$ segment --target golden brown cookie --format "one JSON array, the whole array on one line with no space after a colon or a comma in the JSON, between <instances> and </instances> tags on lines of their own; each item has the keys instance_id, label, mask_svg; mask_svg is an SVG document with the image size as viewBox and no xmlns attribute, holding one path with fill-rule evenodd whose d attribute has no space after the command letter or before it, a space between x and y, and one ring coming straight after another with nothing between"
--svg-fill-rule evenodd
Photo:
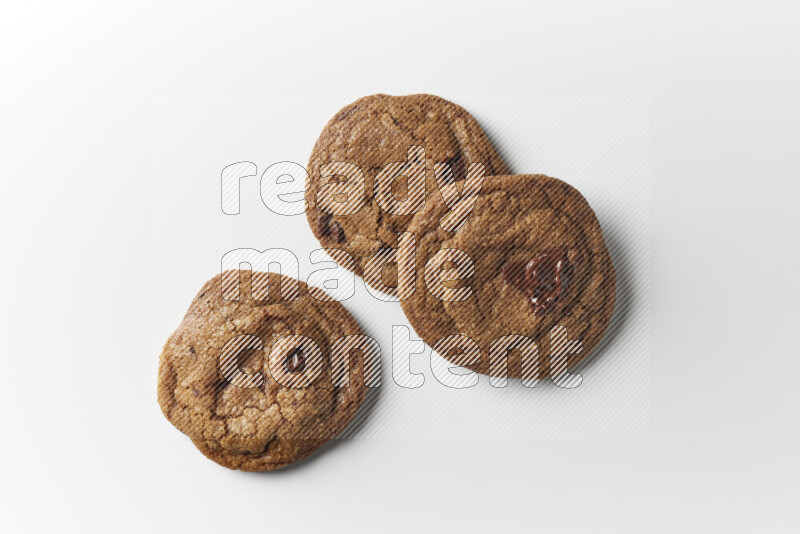
<instances>
[{"instance_id":1,"label":"golden brown cookie","mask_svg":"<svg viewBox=\"0 0 800 534\"><path fill-rule=\"evenodd\" d=\"M503 376L506 370L502 361L507 361L508 377L534 379L558 374L574 367L597 346L611 318L615 300L615 272L596 216L582 195L565 182L541 175L487 177L472 211L463 226L455 232L444 231L440 224L446 208L431 203L415 217L408 230L416 236L416 283L413 295L400 303L419 336L444 357L479 373ZM475 342L451 336L466 336Z\"/></svg>"},{"instance_id":2,"label":"golden brown cookie","mask_svg":"<svg viewBox=\"0 0 800 534\"><path fill-rule=\"evenodd\" d=\"M367 272L367 259L379 252L383 254L397 247L399 234L407 228L413 216L424 205L443 203L436 181L434 162L448 163L451 173L443 179L459 181L465 178L471 163L483 164L486 176L507 173L507 168L478 123L466 110L442 98L430 95L391 96L379 94L362 98L342 109L325 127L314 147L308 166L309 180L305 198L308 202L307 218L316 237L325 248L344 250L354 259L354 265L343 255L331 254L338 263L364 277L367 283L392 295L396 295L396 269L391 266L377 272Z\"/></svg>"},{"instance_id":3,"label":"golden brown cookie","mask_svg":"<svg viewBox=\"0 0 800 534\"><path fill-rule=\"evenodd\" d=\"M227 271L207 282L196 297L179 327L168 340L162 352L159 371L158 400L167 419L190 438L201 452L222 466L249 471L273 470L306 457L345 428L356 413L365 395L365 357L360 351L347 349L349 342L362 333L352 316L337 302L316 300L309 295L306 284L277 274L243 272L241 289L236 300L224 300L222 290L234 287L239 277L238 271ZM251 278L260 284L268 280L268 299L254 300L250 293ZM333 346L346 348L337 353Z\"/></svg>"}]
</instances>

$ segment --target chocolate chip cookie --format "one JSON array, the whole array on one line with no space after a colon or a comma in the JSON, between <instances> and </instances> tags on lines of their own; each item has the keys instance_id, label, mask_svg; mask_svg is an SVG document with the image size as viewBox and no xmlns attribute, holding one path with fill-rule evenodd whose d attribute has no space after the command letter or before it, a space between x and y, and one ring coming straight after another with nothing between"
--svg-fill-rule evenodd
<instances>
[{"instance_id":1,"label":"chocolate chip cookie","mask_svg":"<svg viewBox=\"0 0 800 534\"><path fill-rule=\"evenodd\" d=\"M226 271L205 284L192 303L181 324L168 340L162 352L159 371L158 398L162 411L171 423L191 438L198 449L215 462L232 469L263 471L276 469L306 457L345 428L356 413L365 395L365 363L373 362L365 353L362 333L352 316L337 302L316 300L309 294L307 284L276 274L242 272L240 287L239 271ZM257 301L249 289L256 286L266 298Z\"/></svg>"},{"instance_id":2,"label":"chocolate chip cookie","mask_svg":"<svg viewBox=\"0 0 800 534\"><path fill-rule=\"evenodd\" d=\"M455 233L443 230L440 223L447 208L433 203L426 205L407 229L416 236L416 272L408 273L416 279L414 294L400 303L419 336L449 361L483 374L535 379L566 372L586 357L598 344L611 319L615 300L615 272L596 216L582 194L565 182L541 175L487 177L471 213L462 214L467 220Z\"/></svg>"},{"instance_id":3,"label":"chocolate chip cookie","mask_svg":"<svg viewBox=\"0 0 800 534\"><path fill-rule=\"evenodd\" d=\"M308 164L309 181L306 196L308 203L307 217L314 234L325 248L340 250L348 254L330 253L338 263L364 277L369 285L391 295L397 295L397 274L392 255L398 244L398 235L404 231L422 206L442 203L433 163L447 164L447 172L440 173L440 180L457 182L465 179L472 164L482 164L486 176L507 173L507 168L476 120L463 108L436 96L420 94L407 96L376 95L365 97L345 107L327 124L315 145ZM377 261L369 263L370 256Z\"/></svg>"}]
</instances>

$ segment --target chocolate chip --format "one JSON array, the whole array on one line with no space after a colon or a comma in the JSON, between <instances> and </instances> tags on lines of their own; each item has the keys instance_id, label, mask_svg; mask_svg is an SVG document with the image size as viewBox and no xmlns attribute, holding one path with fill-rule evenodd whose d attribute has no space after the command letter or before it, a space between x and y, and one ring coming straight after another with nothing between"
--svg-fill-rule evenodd
<instances>
[{"instance_id":1,"label":"chocolate chip","mask_svg":"<svg viewBox=\"0 0 800 534\"><path fill-rule=\"evenodd\" d=\"M319 234L325 237L329 236L330 229L329 227L331 219L331 215L326 213L318 219L317 224L317 229Z\"/></svg>"},{"instance_id":2,"label":"chocolate chip","mask_svg":"<svg viewBox=\"0 0 800 534\"><path fill-rule=\"evenodd\" d=\"M289 354L286 359L284 364L286 371L290 373L301 372L305 367L305 361L304 352L301 348L297 348Z\"/></svg>"},{"instance_id":3,"label":"chocolate chip","mask_svg":"<svg viewBox=\"0 0 800 534\"><path fill-rule=\"evenodd\" d=\"M318 233L324 237L330 237L337 243L341 243L345 241L345 235L343 229L339 223L335 221L332 221L332 215L325 213L318 220L317 225Z\"/></svg>"},{"instance_id":4,"label":"chocolate chip","mask_svg":"<svg viewBox=\"0 0 800 534\"><path fill-rule=\"evenodd\" d=\"M336 243L341 243L345 241L345 237L344 230L338 222L334 221L329 227L330 231L330 235Z\"/></svg>"},{"instance_id":5,"label":"chocolate chip","mask_svg":"<svg viewBox=\"0 0 800 534\"><path fill-rule=\"evenodd\" d=\"M467 167L461 153L459 153L445 161L451 171L444 174L444 183L453 183L454 181L458 181L466 179Z\"/></svg>"}]
</instances>

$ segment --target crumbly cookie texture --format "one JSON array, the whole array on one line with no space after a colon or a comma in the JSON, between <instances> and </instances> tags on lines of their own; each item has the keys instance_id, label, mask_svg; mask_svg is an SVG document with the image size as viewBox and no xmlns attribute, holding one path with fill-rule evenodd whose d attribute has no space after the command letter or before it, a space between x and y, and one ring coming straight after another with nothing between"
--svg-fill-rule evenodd
<instances>
[{"instance_id":1,"label":"crumbly cookie texture","mask_svg":"<svg viewBox=\"0 0 800 534\"><path fill-rule=\"evenodd\" d=\"M559 372L565 364L570 369L587 357L600 341L614 311L616 275L598 220L588 203L578 191L563 181L541 175L487 177L473 210L464 225L453 234L442 230L440 222L446 208L430 204L416 216L408 230L416 235L416 288L412 296L401 303L409 321L425 342L433 347L439 339L459 333L474 340L481 351L479 362L465 363L457 352L440 354L445 358L483 374L494 374L489 364L489 350L493 340L506 335L528 336L538 345L539 377L551 376L551 338L554 327L564 327L569 341L581 341L580 350L566 356L559 354ZM445 282L444 286L469 287L471 294L463 300L447 301L436 297L425 284L425 264L441 249L457 249L467 254L474 264L474 274L464 279L469 269L463 268L460 282ZM523 373L521 351L508 352L508 376L534 378L529 368Z\"/></svg>"},{"instance_id":2,"label":"crumbly cookie texture","mask_svg":"<svg viewBox=\"0 0 800 534\"><path fill-rule=\"evenodd\" d=\"M363 276L366 260L376 252L397 247L398 237L410 224L413 214L396 214L383 209L376 200L376 179L381 169L392 163L407 161L409 146L425 147L425 205L440 204L442 199L434 174L434 162L450 163L455 181L464 179L469 163L484 164L486 176L508 173L507 167L475 119L463 108L437 96L423 94L404 96L392 96L379 94L362 98L342 109L325 127L314 147L308 166L309 177L306 199L308 203L307 217L314 234L325 248L343 250L353 258L354 263L347 261L347 256L331 254L341 265ZM320 188L332 182L348 181L340 175L321 177L321 167L334 162L347 162L357 165L364 173L364 206L355 214L333 215L321 209L318 199ZM386 268L381 279L386 287L378 288L396 295L396 272ZM400 199L409 192L399 179L393 193Z\"/></svg>"},{"instance_id":3,"label":"crumbly cookie texture","mask_svg":"<svg viewBox=\"0 0 800 534\"><path fill-rule=\"evenodd\" d=\"M278 290L288 288L293 279L275 274L269 274L269 297L264 300L254 300L251 295L251 278L266 277L265 273L253 274L243 272L239 300L223 300L221 282L227 272L207 282L195 298L182 322L166 343L160 358L158 398L163 413L171 423L188 436L207 457L228 468L249 471L266 471L276 469L306 457L345 428L357 411L365 396L363 356L353 353L349 365L349 384L338 388L332 379L331 347L340 337L362 333L352 316L337 302L316 300L309 295L307 285L295 280L300 293L298 300L283 300ZM291 380L307 366L302 350L289 344L270 359L271 348L277 340L294 335L307 336L319 347L321 356L316 359L312 385ZM261 340L262 348L230 353L229 341L242 335L255 336ZM231 382L231 370L222 354L233 354L237 368L245 375L234 379L240 385ZM256 380L259 372L266 380Z\"/></svg>"}]
</instances>

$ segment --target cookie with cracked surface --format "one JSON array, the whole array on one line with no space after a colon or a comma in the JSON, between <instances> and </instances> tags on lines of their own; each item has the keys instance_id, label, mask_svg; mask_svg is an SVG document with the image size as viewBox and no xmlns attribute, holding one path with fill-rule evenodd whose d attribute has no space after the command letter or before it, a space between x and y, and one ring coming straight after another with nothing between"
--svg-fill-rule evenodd
<instances>
[{"instance_id":1,"label":"cookie with cracked surface","mask_svg":"<svg viewBox=\"0 0 800 534\"><path fill-rule=\"evenodd\" d=\"M533 379L556 375L574 367L596 347L608 325L614 308L616 275L598 220L588 203L578 191L563 181L541 175L487 177L472 211L461 228L454 232L446 232L439 226L444 208L432 204L425 207L408 227L417 239L415 292L400 303L419 336L449 361L483 374ZM459 334L475 341L452 337Z\"/></svg>"},{"instance_id":2,"label":"cookie with cracked surface","mask_svg":"<svg viewBox=\"0 0 800 534\"><path fill-rule=\"evenodd\" d=\"M305 196L308 202L307 217L314 234L325 248L345 251L347 255L336 252L331 254L339 264L364 277L368 284L391 295L397 295L397 273L394 264L376 271L366 265L371 256L397 248L399 235L407 228L416 212L425 204L442 203L433 163L447 163L451 172L442 174L443 181L465 180L471 163L483 164L486 176L508 173L507 167L476 120L463 108L437 96L423 94L400 96L378 94L362 98L340 110L325 127L315 145L308 164L308 185Z\"/></svg>"},{"instance_id":3,"label":"cookie with cracked surface","mask_svg":"<svg viewBox=\"0 0 800 534\"><path fill-rule=\"evenodd\" d=\"M317 300L310 295L305 283L275 274L241 272L242 285L238 287L239 271L226 271L205 284L193 301L181 324L166 343L160 358L158 398L163 413L172 424L190 437L198 449L215 462L232 469L263 471L276 469L306 457L346 427L356 413L365 396L365 355L358 351L339 351L350 358L333 357L338 340L363 334L355 321L339 302ZM261 292L257 301L249 289L257 287Z\"/></svg>"}]
</instances>

